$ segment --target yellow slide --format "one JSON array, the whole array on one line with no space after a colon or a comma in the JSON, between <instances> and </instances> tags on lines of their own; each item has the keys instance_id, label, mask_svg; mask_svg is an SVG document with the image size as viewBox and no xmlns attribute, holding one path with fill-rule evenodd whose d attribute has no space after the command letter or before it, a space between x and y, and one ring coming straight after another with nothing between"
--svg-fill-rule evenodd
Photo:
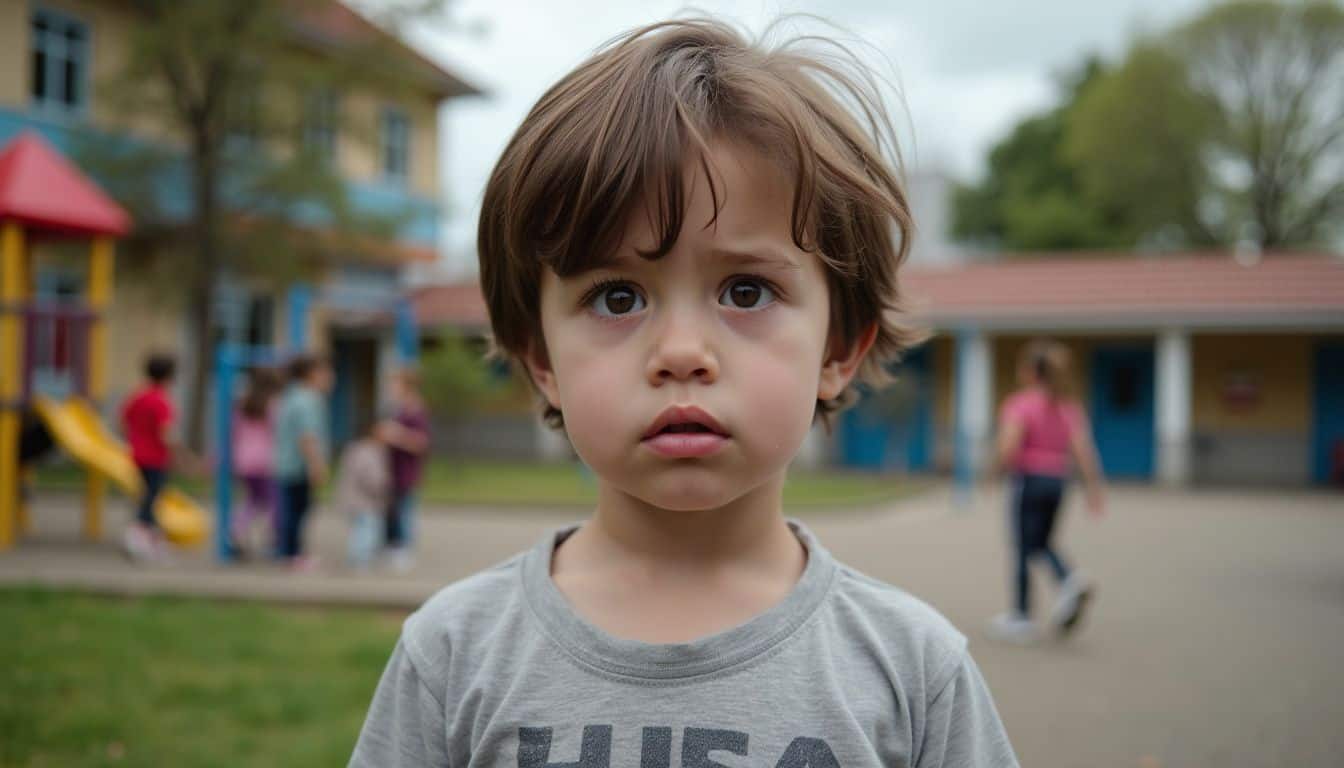
<instances>
[{"instance_id":1,"label":"yellow slide","mask_svg":"<svg viewBox=\"0 0 1344 768\"><path fill-rule=\"evenodd\" d=\"M85 400L74 398L61 402L37 396L34 400L34 407L55 441L67 452L88 468L107 477L131 498L138 498L142 492L143 482L127 448L105 429L97 414ZM208 515L188 496L175 488L165 488L159 495L154 508L154 515L166 537L174 543L183 546L197 546L205 541L209 533Z\"/></svg>"}]
</instances>

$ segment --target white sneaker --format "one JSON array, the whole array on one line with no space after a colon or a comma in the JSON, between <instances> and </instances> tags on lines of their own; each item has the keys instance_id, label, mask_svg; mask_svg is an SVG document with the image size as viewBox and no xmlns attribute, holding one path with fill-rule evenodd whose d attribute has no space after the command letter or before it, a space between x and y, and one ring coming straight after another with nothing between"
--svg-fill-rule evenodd
<instances>
[{"instance_id":1,"label":"white sneaker","mask_svg":"<svg viewBox=\"0 0 1344 768\"><path fill-rule=\"evenodd\" d=\"M134 522L125 529L122 540L122 550L126 557L134 562L145 562L155 560L158 553L152 533L143 526Z\"/></svg>"},{"instance_id":2,"label":"white sneaker","mask_svg":"<svg viewBox=\"0 0 1344 768\"><path fill-rule=\"evenodd\" d=\"M992 619L989 625L988 632L991 638L1004 642L1019 644L1028 644L1034 642L1038 636L1037 626L1029 617L1014 612L997 615Z\"/></svg>"},{"instance_id":3,"label":"white sneaker","mask_svg":"<svg viewBox=\"0 0 1344 768\"><path fill-rule=\"evenodd\" d=\"M1080 571L1075 570L1060 586L1055 605L1051 615L1051 622L1061 634L1068 634L1078 627L1094 592L1093 583Z\"/></svg>"}]
</instances>

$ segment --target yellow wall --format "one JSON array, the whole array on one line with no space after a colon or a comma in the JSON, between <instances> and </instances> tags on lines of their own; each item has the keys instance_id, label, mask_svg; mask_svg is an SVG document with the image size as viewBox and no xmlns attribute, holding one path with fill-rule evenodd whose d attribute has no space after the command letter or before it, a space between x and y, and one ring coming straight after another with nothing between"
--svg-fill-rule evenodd
<instances>
[{"instance_id":1,"label":"yellow wall","mask_svg":"<svg viewBox=\"0 0 1344 768\"><path fill-rule=\"evenodd\" d=\"M1301 335L1200 335L1192 339L1192 417L1195 430L1226 431L1294 431L1309 432L1311 428L1313 338ZM1229 401L1226 390L1229 382L1241 378L1252 383L1258 393L1252 402L1242 406Z\"/></svg>"},{"instance_id":2,"label":"yellow wall","mask_svg":"<svg viewBox=\"0 0 1344 768\"><path fill-rule=\"evenodd\" d=\"M28 74L30 59L28 52L28 13L26 0L0 0L0 105L15 106L26 104L30 80Z\"/></svg>"},{"instance_id":3,"label":"yellow wall","mask_svg":"<svg viewBox=\"0 0 1344 768\"><path fill-rule=\"evenodd\" d=\"M157 351L175 351L181 349L181 333L186 320L180 306L166 302L164 296L123 278L115 282L113 294L106 316L108 332L108 366L107 395L114 405L141 382L142 364L149 353Z\"/></svg>"},{"instance_id":4,"label":"yellow wall","mask_svg":"<svg viewBox=\"0 0 1344 768\"><path fill-rule=\"evenodd\" d=\"M349 127L338 139L337 153L340 166L349 179L368 183L383 183L382 158L381 114L385 107L400 108L410 122L409 175L407 183L409 190L422 196L435 198L439 195L437 155L437 105L430 98L384 97L369 93L354 93L342 96L340 109Z\"/></svg>"},{"instance_id":5,"label":"yellow wall","mask_svg":"<svg viewBox=\"0 0 1344 768\"><path fill-rule=\"evenodd\" d=\"M410 121L411 141L409 191L435 200L439 195L438 127L436 98L430 94L414 95L404 92L394 97L355 92L340 94L340 108L350 123L341 125L337 149L338 167L347 179L360 182L382 182L378 115L383 105L395 104L401 107ZM93 62L88 84L91 96L91 118L95 124L157 140L174 140L173 131L144 110L131 115L119 114L107 98L104 83L118 75L125 60L132 21L121 3L107 0L42 0L43 5L80 19L89 26ZM26 110L30 105L31 62L29 32L29 15L33 0L0 0L0 106ZM290 99L275 92L271 98Z\"/></svg>"}]
</instances>

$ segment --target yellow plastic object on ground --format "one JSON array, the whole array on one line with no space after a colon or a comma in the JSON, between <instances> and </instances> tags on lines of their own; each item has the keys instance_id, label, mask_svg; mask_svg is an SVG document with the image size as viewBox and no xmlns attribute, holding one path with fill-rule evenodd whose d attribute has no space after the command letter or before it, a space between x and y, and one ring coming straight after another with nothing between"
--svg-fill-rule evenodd
<instances>
[{"instance_id":1,"label":"yellow plastic object on ground","mask_svg":"<svg viewBox=\"0 0 1344 768\"><path fill-rule=\"evenodd\" d=\"M74 398L61 402L38 396L34 401L35 409L56 442L68 453L86 467L107 477L129 497L138 498L142 492L143 482L126 446L105 429L96 412L86 401ZM170 542L183 546L197 546L205 542L209 533L208 517L204 510L187 495L174 488L165 488L159 495L154 508L155 519Z\"/></svg>"}]
</instances>

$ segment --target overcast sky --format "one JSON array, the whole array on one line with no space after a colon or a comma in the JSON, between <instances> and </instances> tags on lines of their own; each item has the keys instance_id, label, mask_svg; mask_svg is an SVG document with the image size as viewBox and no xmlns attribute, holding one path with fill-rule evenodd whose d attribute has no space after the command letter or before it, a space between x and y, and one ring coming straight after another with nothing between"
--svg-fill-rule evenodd
<instances>
[{"instance_id":1,"label":"overcast sky","mask_svg":"<svg viewBox=\"0 0 1344 768\"><path fill-rule=\"evenodd\" d=\"M759 30L782 13L815 13L850 31L875 49L861 54L901 90L894 117L902 134L906 164L918 168L938 167L964 179L980 174L987 149L1020 117L1053 101L1056 75L1076 65L1089 50L1114 58L1138 32L1162 28L1195 14L1211 0L783 0L704 0L689 7ZM412 41L434 59L489 92L487 97L455 101L441 113L441 156L444 196L450 207L445 236L449 251L470 249L483 184L513 130L541 93L603 42L629 28L686 12L687 3L609 0L457 0L455 14L464 28L481 27L479 35L428 28L410 29Z\"/></svg>"}]
</instances>

